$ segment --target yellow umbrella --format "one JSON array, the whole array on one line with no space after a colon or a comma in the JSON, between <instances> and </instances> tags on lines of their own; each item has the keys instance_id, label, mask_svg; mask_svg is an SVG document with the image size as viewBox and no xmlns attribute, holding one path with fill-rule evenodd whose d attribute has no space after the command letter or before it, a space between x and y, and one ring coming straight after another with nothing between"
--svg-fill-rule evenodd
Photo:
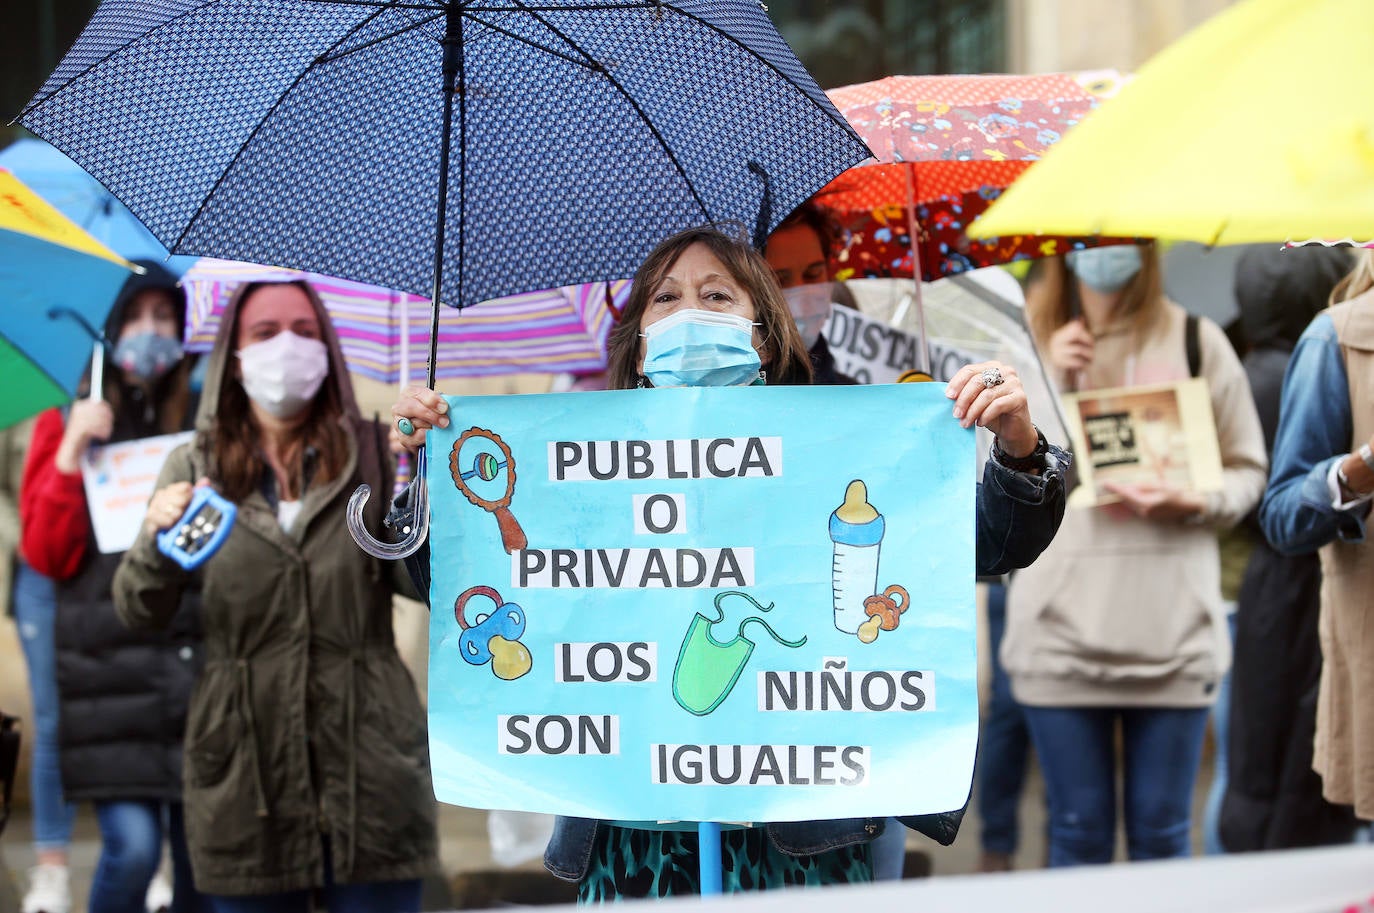
<instances>
[{"instance_id":1,"label":"yellow umbrella","mask_svg":"<svg viewBox=\"0 0 1374 913\"><path fill-rule=\"evenodd\" d=\"M1021 234L1098 234L1188 239L1213 244L1374 238L1374 13L1369 0L1245 0L1221 12L1149 61L1129 84L1049 150L967 232L974 237Z\"/></svg>"}]
</instances>

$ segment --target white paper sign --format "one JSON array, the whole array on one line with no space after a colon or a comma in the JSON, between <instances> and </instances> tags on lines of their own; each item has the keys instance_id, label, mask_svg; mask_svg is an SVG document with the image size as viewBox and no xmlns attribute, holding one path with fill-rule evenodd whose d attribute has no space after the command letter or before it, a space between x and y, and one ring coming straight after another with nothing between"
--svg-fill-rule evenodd
<instances>
[{"instance_id":1,"label":"white paper sign","mask_svg":"<svg viewBox=\"0 0 1374 913\"><path fill-rule=\"evenodd\" d=\"M83 482L99 552L108 554L126 551L135 541L158 476L167 457L173 449L191 439L194 433L189 431L91 448L82 462Z\"/></svg>"}]
</instances>

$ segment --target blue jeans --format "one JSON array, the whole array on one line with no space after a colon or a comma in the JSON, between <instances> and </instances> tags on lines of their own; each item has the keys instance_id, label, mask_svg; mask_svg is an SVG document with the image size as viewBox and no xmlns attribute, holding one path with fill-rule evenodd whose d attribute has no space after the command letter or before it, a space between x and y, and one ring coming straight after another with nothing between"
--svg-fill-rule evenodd
<instances>
[{"instance_id":1,"label":"blue jeans","mask_svg":"<svg viewBox=\"0 0 1374 913\"><path fill-rule=\"evenodd\" d=\"M322 906L330 913L420 913L423 882L419 879L381 882L371 882L339 885L334 882L329 844L327 839L324 843L324 863L325 885L321 893ZM234 895L208 895L214 913L309 913L312 909L312 890L298 890L272 894Z\"/></svg>"},{"instance_id":2,"label":"blue jeans","mask_svg":"<svg viewBox=\"0 0 1374 913\"><path fill-rule=\"evenodd\" d=\"M905 861L905 845L907 828L898 819L889 817L885 822L884 833L871 842L871 848L874 872L874 880L879 881L902 879Z\"/></svg>"},{"instance_id":3,"label":"blue jeans","mask_svg":"<svg viewBox=\"0 0 1374 913\"><path fill-rule=\"evenodd\" d=\"M1231 672L1222 677L1216 701L1211 710L1214 750L1213 777L1204 809L1202 832L1204 846L1203 850L1206 855L1224 854L1226 850L1220 839L1219 828L1221 809L1228 782L1228 767L1229 715L1231 695ZM1228 603L1227 619L1232 643L1235 639L1236 623L1235 603Z\"/></svg>"},{"instance_id":4,"label":"blue jeans","mask_svg":"<svg viewBox=\"0 0 1374 913\"><path fill-rule=\"evenodd\" d=\"M20 561L16 561L13 591L13 609L27 668L29 689L33 705L31 778L30 782L34 845L37 851L65 850L69 844L76 810L74 804L63 802L58 743L58 720L59 708L56 677L54 621L56 612L55 583Z\"/></svg>"},{"instance_id":5,"label":"blue jeans","mask_svg":"<svg viewBox=\"0 0 1374 913\"><path fill-rule=\"evenodd\" d=\"M101 853L91 885L88 913L144 913L146 891L160 863L164 831L170 844L173 866L173 892L172 913L191 913L204 908L203 899L195 892L184 836L181 803L121 800L96 802L95 807L102 838Z\"/></svg>"},{"instance_id":6,"label":"blue jeans","mask_svg":"<svg viewBox=\"0 0 1374 913\"><path fill-rule=\"evenodd\" d=\"M1019 838L1018 809L1024 785L1029 751L1029 736L1021 706L1013 698L1009 677L999 659L999 651L1006 625L1006 586L994 583L988 588L987 610L992 678L988 714L981 727L976 771L982 850L1010 856L1015 853Z\"/></svg>"},{"instance_id":7,"label":"blue jeans","mask_svg":"<svg viewBox=\"0 0 1374 913\"><path fill-rule=\"evenodd\" d=\"M1022 707L1044 776L1049 806L1050 867L1111 862L1115 846L1117 797L1116 784L1116 722L1121 722L1124 751L1124 806L1128 853L1131 861L1189 856L1192 794L1200 761L1208 713L1206 708Z\"/></svg>"}]
</instances>

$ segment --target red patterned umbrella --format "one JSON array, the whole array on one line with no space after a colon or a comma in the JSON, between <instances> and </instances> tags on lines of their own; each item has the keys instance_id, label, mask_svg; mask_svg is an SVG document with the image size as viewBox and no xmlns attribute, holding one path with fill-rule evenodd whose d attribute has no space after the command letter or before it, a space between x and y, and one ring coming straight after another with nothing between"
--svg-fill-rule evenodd
<instances>
[{"instance_id":1,"label":"red patterned umbrella","mask_svg":"<svg viewBox=\"0 0 1374 913\"><path fill-rule=\"evenodd\" d=\"M1019 236L972 240L964 230L1021 173L1128 78L1113 70L1062 74L891 77L829 91L830 98L878 157L877 163L857 166L842 173L814 198L844 226L844 245L833 262L835 278L912 277L914 249L924 281L985 266L1060 253L1070 249L1126 239ZM918 231L916 248L910 244L910 232Z\"/></svg>"}]
</instances>

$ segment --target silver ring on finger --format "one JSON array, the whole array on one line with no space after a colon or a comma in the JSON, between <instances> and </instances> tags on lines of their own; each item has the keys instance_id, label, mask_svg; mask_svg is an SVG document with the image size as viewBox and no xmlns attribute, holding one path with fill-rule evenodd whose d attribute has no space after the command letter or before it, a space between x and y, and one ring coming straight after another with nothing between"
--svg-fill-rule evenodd
<instances>
[{"instance_id":1,"label":"silver ring on finger","mask_svg":"<svg viewBox=\"0 0 1374 913\"><path fill-rule=\"evenodd\" d=\"M981 372L979 376L984 387L988 389L998 386L1006 382L1001 370L997 367L990 367Z\"/></svg>"}]
</instances>

